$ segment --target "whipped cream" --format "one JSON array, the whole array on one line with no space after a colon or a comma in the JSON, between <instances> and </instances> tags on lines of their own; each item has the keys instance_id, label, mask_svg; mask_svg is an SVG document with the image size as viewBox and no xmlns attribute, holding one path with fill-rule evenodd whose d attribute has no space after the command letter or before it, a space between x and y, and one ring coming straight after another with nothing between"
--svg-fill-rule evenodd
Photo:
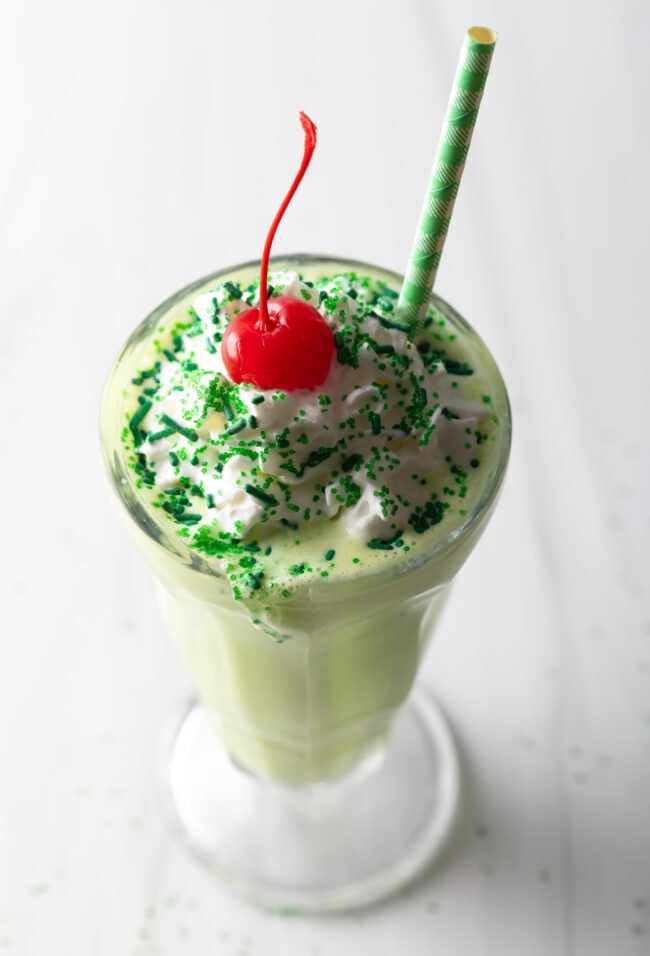
<instances>
[{"instance_id":1,"label":"whipped cream","mask_svg":"<svg viewBox=\"0 0 650 956\"><path fill-rule=\"evenodd\" d=\"M406 533L424 531L441 521L449 505L440 487L440 472L457 484L451 494L463 497L467 475L479 464L480 422L488 412L489 396L468 396L463 386L474 371L453 357L452 337L435 328L440 318L433 310L414 342L394 313L398 293L380 280L351 273L306 283L293 271L269 276L274 293L305 300L317 308L334 333L337 351L326 381L315 391L284 392L231 382L222 361L220 343L226 325L236 313L259 303L256 283L244 289L229 282L197 297L186 318L160 334L157 361L133 381L142 388L125 434L135 453L132 460L141 482L158 492L158 504L180 527L179 531L205 553L222 555L225 541L246 539L258 528L285 530L334 519L354 538L373 547L389 547Z\"/></svg>"}]
</instances>

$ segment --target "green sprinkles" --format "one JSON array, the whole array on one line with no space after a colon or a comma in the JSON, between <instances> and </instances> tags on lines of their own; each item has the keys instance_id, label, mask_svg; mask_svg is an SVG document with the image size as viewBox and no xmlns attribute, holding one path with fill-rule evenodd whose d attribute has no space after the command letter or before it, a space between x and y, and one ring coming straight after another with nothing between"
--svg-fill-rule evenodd
<instances>
[{"instance_id":1,"label":"green sprinkles","mask_svg":"<svg viewBox=\"0 0 650 956\"><path fill-rule=\"evenodd\" d=\"M152 443L159 440L169 437L176 432L174 429L167 427L167 428L151 433L147 436L147 440Z\"/></svg>"},{"instance_id":2,"label":"green sprinkles","mask_svg":"<svg viewBox=\"0 0 650 956\"><path fill-rule=\"evenodd\" d=\"M385 539L375 538L370 539L367 543L367 547L373 550L391 550L403 537L403 530L399 530L391 536Z\"/></svg>"},{"instance_id":3,"label":"green sprinkles","mask_svg":"<svg viewBox=\"0 0 650 956\"><path fill-rule=\"evenodd\" d=\"M446 514L467 515L469 474L479 467L478 446L493 441L493 430L465 429L464 458L456 465L448 455L434 478L426 472L407 476L397 495L390 473L399 471L404 449L435 447L437 415L450 422L458 420L452 389L459 386L454 379L437 393L431 377L444 372L458 380L475 374L453 343L456 338L434 307L422 323L417 341L409 341L410 325L396 318L397 293L379 280L351 273L331 279L320 279L297 292L306 301L319 302L319 309L332 329L338 362L345 367L374 369L375 379L350 386L342 399L350 409L342 414L328 393L315 396L319 420L279 389L261 395L246 384L236 385L201 356L216 354L228 319L257 301L258 285L253 281L244 292L237 282L227 282L213 292L211 303L198 314L193 307L167 331L161 326L154 344L161 359L132 378L137 404L131 416L127 415L122 437L138 487L156 489L161 447L173 469L174 487L159 491L154 506L177 524L177 532L193 548L221 561L235 598L283 591L272 575L272 546L248 541L245 520L233 521L234 534L218 529L219 506L228 502L219 483L225 467L234 456L245 459L235 485L264 506L255 519L264 528L296 532L303 526L332 515L332 507L352 508L360 501L369 481L388 534L373 537L365 544L371 552L409 551L414 539L445 519ZM290 576L329 576L321 561L315 570L304 560L289 564ZM481 422L499 426L490 394L481 394L478 387L468 393L486 406ZM286 427L266 424L279 418L260 406L287 401ZM165 399L173 392L176 418L163 411ZM199 428L210 419L200 447L188 448L185 443L199 442ZM329 565L335 560L336 550L330 547L322 556ZM145 442L157 446L155 453L137 450ZM172 364L161 382L162 360ZM301 545L297 537L284 547L298 549ZM275 282L280 295L284 287L282 280Z\"/></svg>"},{"instance_id":4,"label":"green sprinkles","mask_svg":"<svg viewBox=\"0 0 650 956\"><path fill-rule=\"evenodd\" d=\"M130 422L130 426L132 430L136 429L150 410L152 406L152 401L143 401L138 409L132 417Z\"/></svg>"},{"instance_id":5,"label":"green sprinkles","mask_svg":"<svg viewBox=\"0 0 650 956\"><path fill-rule=\"evenodd\" d=\"M160 422L192 442L198 440L198 433L194 430L183 426L166 414L162 414L160 417Z\"/></svg>"},{"instance_id":6,"label":"green sprinkles","mask_svg":"<svg viewBox=\"0 0 650 956\"><path fill-rule=\"evenodd\" d=\"M241 288L238 284L228 281L223 284L224 291L225 290L233 300L242 298L242 292Z\"/></svg>"},{"instance_id":7,"label":"green sprinkles","mask_svg":"<svg viewBox=\"0 0 650 956\"><path fill-rule=\"evenodd\" d=\"M363 460L363 456L359 453L355 453L344 460L341 466L342 471L345 473L349 472L353 470L362 464Z\"/></svg>"},{"instance_id":8,"label":"green sprinkles","mask_svg":"<svg viewBox=\"0 0 650 956\"><path fill-rule=\"evenodd\" d=\"M246 418L239 418L232 423L224 432L224 436L229 437L236 434L246 428L248 423Z\"/></svg>"},{"instance_id":9,"label":"green sprinkles","mask_svg":"<svg viewBox=\"0 0 650 956\"><path fill-rule=\"evenodd\" d=\"M246 484L244 487L244 491L251 496L257 499L268 506L277 506L279 502L274 496L251 484Z\"/></svg>"},{"instance_id":10,"label":"green sprinkles","mask_svg":"<svg viewBox=\"0 0 650 956\"><path fill-rule=\"evenodd\" d=\"M298 530L299 526L296 522L291 521L286 518L281 518L280 523L285 527L290 530L294 531Z\"/></svg>"},{"instance_id":11,"label":"green sprinkles","mask_svg":"<svg viewBox=\"0 0 650 956\"><path fill-rule=\"evenodd\" d=\"M255 572L246 572L243 576L243 580L248 587L252 590L255 591L260 589L264 575L263 571L259 571Z\"/></svg>"},{"instance_id":12,"label":"green sprinkles","mask_svg":"<svg viewBox=\"0 0 650 956\"><path fill-rule=\"evenodd\" d=\"M378 314L374 314L374 316L382 326L387 329L400 331L408 333L411 328L410 324L387 318Z\"/></svg>"},{"instance_id":13,"label":"green sprinkles","mask_svg":"<svg viewBox=\"0 0 650 956\"><path fill-rule=\"evenodd\" d=\"M369 412L369 418L371 429L373 435L377 435L381 434L382 427L381 422L381 418L378 414L374 412Z\"/></svg>"}]
</instances>

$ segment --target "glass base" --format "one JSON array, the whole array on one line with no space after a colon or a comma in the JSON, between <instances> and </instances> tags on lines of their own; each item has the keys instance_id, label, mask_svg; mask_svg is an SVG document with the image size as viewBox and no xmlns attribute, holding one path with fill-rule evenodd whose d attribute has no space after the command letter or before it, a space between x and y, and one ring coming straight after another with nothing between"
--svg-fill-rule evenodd
<instances>
[{"instance_id":1,"label":"glass base","mask_svg":"<svg viewBox=\"0 0 650 956\"><path fill-rule=\"evenodd\" d=\"M393 893L414 879L437 855L451 829L459 798L459 767L454 742L443 715L427 691L417 688L398 716L383 759L371 759L347 778L295 789L255 777L235 765L220 744L201 706L192 703L170 726L164 742L163 765L165 799L173 824L186 846L220 878L230 890L266 908L284 912L337 912L369 904Z\"/></svg>"}]
</instances>

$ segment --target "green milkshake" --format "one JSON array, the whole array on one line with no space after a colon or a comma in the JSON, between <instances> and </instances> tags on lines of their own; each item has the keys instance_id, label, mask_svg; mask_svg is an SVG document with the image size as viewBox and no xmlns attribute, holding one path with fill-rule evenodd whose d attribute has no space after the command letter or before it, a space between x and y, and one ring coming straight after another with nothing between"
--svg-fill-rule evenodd
<instances>
[{"instance_id":1,"label":"green milkshake","mask_svg":"<svg viewBox=\"0 0 650 956\"><path fill-rule=\"evenodd\" d=\"M486 524L502 482L510 445L510 409L500 373L481 339L443 300L432 294L428 313L413 332L395 312L402 277L367 264L304 256L271 260L270 294L309 303L333 335L333 357L325 379L314 388L286 389L233 381L222 355L223 340L236 316L259 303L259 262L238 266L194 283L162 304L133 334L113 370L102 405L104 455L127 526L154 572L165 618L195 683L201 703L233 761L256 775L296 787L342 777L383 748L396 714L408 694L450 583Z\"/></svg>"}]
</instances>

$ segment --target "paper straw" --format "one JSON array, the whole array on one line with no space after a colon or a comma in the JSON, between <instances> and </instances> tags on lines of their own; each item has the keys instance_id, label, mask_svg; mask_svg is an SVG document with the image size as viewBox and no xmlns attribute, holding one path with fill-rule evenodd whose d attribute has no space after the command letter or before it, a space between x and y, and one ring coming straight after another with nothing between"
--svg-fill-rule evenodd
<instances>
[{"instance_id":1,"label":"paper straw","mask_svg":"<svg viewBox=\"0 0 650 956\"><path fill-rule=\"evenodd\" d=\"M471 27L466 34L461 53L437 151L434 160L428 188L398 304L400 317L414 325L426 310L428 299L436 277L449 224L472 136L497 36L496 32L484 27Z\"/></svg>"}]
</instances>

